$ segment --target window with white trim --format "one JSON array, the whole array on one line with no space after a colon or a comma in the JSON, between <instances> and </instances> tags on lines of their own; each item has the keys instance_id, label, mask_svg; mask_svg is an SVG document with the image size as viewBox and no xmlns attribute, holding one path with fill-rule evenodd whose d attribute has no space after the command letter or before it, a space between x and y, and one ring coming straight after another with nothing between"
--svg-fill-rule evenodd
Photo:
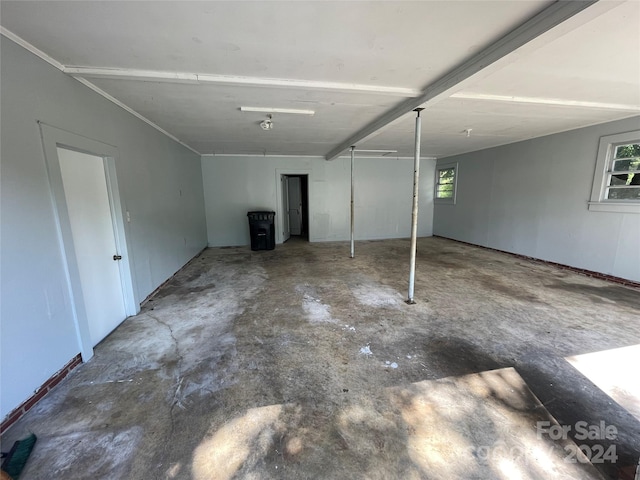
<instances>
[{"instance_id":1,"label":"window with white trim","mask_svg":"<svg viewBox=\"0 0 640 480\"><path fill-rule=\"evenodd\" d=\"M435 191L434 200L437 203L446 203L455 204L456 196L457 174L457 163L450 164L436 165Z\"/></svg>"},{"instance_id":2,"label":"window with white trim","mask_svg":"<svg viewBox=\"0 0 640 480\"><path fill-rule=\"evenodd\" d=\"M635 213L640 213L640 130L626 133L601 137L599 146L597 164L589 209L596 211L605 211Z\"/></svg>"}]
</instances>

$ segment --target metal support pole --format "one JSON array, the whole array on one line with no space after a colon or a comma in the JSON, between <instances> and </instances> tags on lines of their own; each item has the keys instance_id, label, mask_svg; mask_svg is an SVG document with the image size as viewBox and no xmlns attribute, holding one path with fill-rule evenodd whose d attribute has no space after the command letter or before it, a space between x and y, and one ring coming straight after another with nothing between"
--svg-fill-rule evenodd
<instances>
[{"instance_id":1,"label":"metal support pole","mask_svg":"<svg viewBox=\"0 0 640 480\"><path fill-rule=\"evenodd\" d=\"M354 187L354 164L355 146L351 146L351 188L350 211L350 258L354 258L355 253L354 250Z\"/></svg>"},{"instance_id":2,"label":"metal support pole","mask_svg":"<svg viewBox=\"0 0 640 480\"><path fill-rule=\"evenodd\" d=\"M413 111L417 112L415 127L415 145L414 168L413 193L412 220L411 233L409 286L408 297L406 303L411 304L415 304L414 298L415 276L415 272L417 245L418 212L419 200L418 194L419 186L420 149L421 129L421 123L420 112L424 108L417 108Z\"/></svg>"}]
</instances>

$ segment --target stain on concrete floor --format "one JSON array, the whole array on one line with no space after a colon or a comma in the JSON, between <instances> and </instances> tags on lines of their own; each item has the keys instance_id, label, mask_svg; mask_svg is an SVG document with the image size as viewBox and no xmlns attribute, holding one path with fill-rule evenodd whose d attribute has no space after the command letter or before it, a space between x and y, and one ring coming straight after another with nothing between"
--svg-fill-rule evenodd
<instances>
[{"instance_id":1,"label":"stain on concrete floor","mask_svg":"<svg viewBox=\"0 0 640 480\"><path fill-rule=\"evenodd\" d=\"M606 303L618 305L633 309L640 310L640 298L636 291L622 286L610 285L603 286L601 285L596 286L582 283L556 282L548 287L561 289L567 292L575 293L581 296L585 296L591 301L595 303Z\"/></svg>"},{"instance_id":2,"label":"stain on concrete floor","mask_svg":"<svg viewBox=\"0 0 640 480\"><path fill-rule=\"evenodd\" d=\"M40 439L21 479L129 478L133 479L274 478L456 478L459 466L457 449L496 443L496 428L507 438L525 435L522 425L502 428L495 419L476 428L473 417L460 410L456 434L438 432L436 418L429 420L429 408L420 406L418 416L402 415L390 392L412 390L419 383L512 367L558 423L570 426L581 420L616 425L620 433L615 441L602 442L616 447L618 462L594 465L605 478L618 478L619 468L637 465L640 452L640 423L563 359L567 357L640 343L637 307L639 292L532 262L438 238L419 239L416 284L416 305L405 305L409 240L357 242L356 259L348 259L348 244L292 242L262 253L245 248L208 249L179 273L135 317L131 317L97 347L94 359L81 366L3 436L7 444L33 430ZM436 462L431 448L418 448L407 439L418 430L424 441L432 425L428 445L445 444L451 449L445 462ZM522 478L569 478L559 475L550 477L538 467L519 467ZM474 478L513 478L494 466L474 473ZM455 417L460 398L449 405L451 419ZM583 479L594 473L586 464ZM612 300L594 303L593 296ZM359 353L367 345L372 355Z\"/></svg>"}]
</instances>

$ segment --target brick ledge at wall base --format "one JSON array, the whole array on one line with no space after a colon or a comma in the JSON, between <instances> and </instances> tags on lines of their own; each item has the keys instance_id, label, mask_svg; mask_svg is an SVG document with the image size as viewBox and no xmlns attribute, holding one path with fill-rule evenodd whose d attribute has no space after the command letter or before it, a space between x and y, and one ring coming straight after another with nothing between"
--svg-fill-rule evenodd
<instances>
[{"instance_id":1,"label":"brick ledge at wall base","mask_svg":"<svg viewBox=\"0 0 640 480\"><path fill-rule=\"evenodd\" d=\"M78 354L61 369L49 378L42 386L35 390L34 394L6 416L3 420L0 426L0 435L2 435L40 400L45 396L59 383L70 374L72 370L82 363L81 355Z\"/></svg>"}]
</instances>

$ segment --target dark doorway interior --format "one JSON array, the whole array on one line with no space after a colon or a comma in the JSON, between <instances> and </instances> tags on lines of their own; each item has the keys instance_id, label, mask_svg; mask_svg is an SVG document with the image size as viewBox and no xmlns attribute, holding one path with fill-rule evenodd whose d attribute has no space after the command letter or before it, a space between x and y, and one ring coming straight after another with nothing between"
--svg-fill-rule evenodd
<instances>
[{"instance_id":1,"label":"dark doorway interior","mask_svg":"<svg viewBox=\"0 0 640 480\"><path fill-rule=\"evenodd\" d=\"M285 178L287 182L288 208L288 220L290 236L308 241L309 237L309 216L308 193L308 175L286 175Z\"/></svg>"},{"instance_id":2,"label":"dark doorway interior","mask_svg":"<svg viewBox=\"0 0 640 480\"><path fill-rule=\"evenodd\" d=\"M301 182L302 204L302 232L301 237L307 240L309 239L309 222L308 199L308 175L300 175Z\"/></svg>"}]
</instances>

